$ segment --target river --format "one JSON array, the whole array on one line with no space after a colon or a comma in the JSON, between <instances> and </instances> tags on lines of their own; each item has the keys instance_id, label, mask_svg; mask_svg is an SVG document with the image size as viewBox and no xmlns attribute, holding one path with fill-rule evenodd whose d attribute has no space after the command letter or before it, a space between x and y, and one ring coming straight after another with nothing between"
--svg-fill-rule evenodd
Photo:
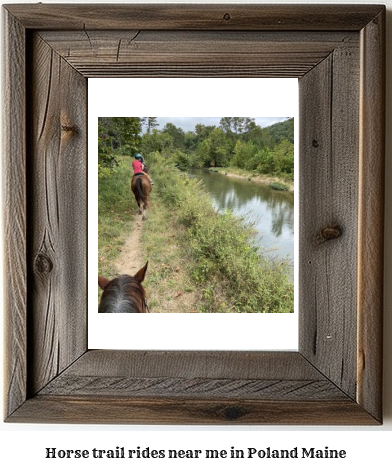
<instances>
[{"instance_id":1,"label":"river","mask_svg":"<svg viewBox=\"0 0 392 474\"><path fill-rule=\"evenodd\" d=\"M254 222L257 233L256 241L259 246L270 255L279 257L288 258L293 262L294 258L294 193L274 190L267 185L256 183L244 179L228 177L224 174L201 169L187 171L190 177L202 179L206 190L211 197L213 205L218 211L222 212L226 209L230 209L235 215L245 215L247 220Z\"/></svg>"}]
</instances>

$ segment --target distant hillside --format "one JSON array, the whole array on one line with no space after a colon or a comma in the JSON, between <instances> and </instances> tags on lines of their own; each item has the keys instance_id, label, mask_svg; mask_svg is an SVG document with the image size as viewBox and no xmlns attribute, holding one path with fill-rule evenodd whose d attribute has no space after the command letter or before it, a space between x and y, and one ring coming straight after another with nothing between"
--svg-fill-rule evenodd
<instances>
[{"instance_id":1,"label":"distant hillside","mask_svg":"<svg viewBox=\"0 0 392 474\"><path fill-rule=\"evenodd\" d=\"M289 119L282 122L279 122L263 129L266 130L275 144L279 144L283 139L287 139L289 142L294 143L294 117Z\"/></svg>"}]
</instances>

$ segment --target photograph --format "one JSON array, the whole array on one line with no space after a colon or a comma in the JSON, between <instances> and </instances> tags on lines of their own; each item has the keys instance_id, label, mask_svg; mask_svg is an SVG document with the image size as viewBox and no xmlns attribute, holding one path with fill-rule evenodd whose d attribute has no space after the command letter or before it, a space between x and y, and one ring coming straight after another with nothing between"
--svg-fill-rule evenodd
<instances>
[{"instance_id":1,"label":"photograph","mask_svg":"<svg viewBox=\"0 0 392 474\"><path fill-rule=\"evenodd\" d=\"M294 313L294 117L98 117L98 257L99 313Z\"/></svg>"}]
</instances>

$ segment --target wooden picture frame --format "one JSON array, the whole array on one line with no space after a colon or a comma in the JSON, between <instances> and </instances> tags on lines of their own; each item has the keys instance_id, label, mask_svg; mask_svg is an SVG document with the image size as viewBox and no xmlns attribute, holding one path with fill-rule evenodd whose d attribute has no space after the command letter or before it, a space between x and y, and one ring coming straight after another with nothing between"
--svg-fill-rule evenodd
<instances>
[{"instance_id":1,"label":"wooden picture frame","mask_svg":"<svg viewBox=\"0 0 392 474\"><path fill-rule=\"evenodd\" d=\"M91 5L4 5L4 144L5 314L6 335L5 420L11 422L74 423L371 425L382 423L382 337L384 120L385 110L385 6L376 5ZM89 77L298 77L300 94L300 165L299 352L188 352L88 350L87 345L87 89Z\"/></svg>"}]
</instances>

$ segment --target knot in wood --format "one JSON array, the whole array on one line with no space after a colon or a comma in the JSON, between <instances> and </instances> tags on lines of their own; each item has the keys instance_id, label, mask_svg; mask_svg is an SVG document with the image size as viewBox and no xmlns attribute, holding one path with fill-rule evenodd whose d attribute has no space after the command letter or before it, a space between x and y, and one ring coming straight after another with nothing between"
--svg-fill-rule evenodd
<instances>
[{"instance_id":1,"label":"knot in wood","mask_svg":"<svg viewBox=\"0 0 392 474\"><path fill-rule=\"evenodd\" d=\"M41 274L48 274L52 271L53 267L53 263L51 259L45 254L41 252L36 256L34 263L34 267L36 271L37 272Z\"/></svg>"},{"instance_id":2,"label":"knot in wood","mask_svg":"<svg viewBox=\"0 0 392 474\"><path fill-rule=\"evenodd\" d=\"M325 242L331 240L338 238L342 235L342 230L340 226L336 225L330 225L332 226L327 226L321 229L317 235L315 240L317 245Z\"/></svg>"},{"instance_id":3,"label":"knot in wood","mask_svg":"<svg viewBox=\"0 0 392 474\"><path fill-rule=\"evenodd\" d=\"M229 420L235 420L239 418L244 414L242 409L240 407L234 406L227 406L223 411L224 417Z\"/></svg>"},{"instance_id":4,"label":"knot in wood","mask_svg":"<svg viewBox=\"0 0 392 474\"><path fill-rule=\"evenodd\" d=\"M224 20L229 21L231 19L231 15L229 13L225 13L223 17Z\"/></svg>"},{"instance_id":5,"label":"knot in wood","mask_svg":"<svg viewBox=\"0 0 392 474\"><path fill-rule=\"evenodd\" d=\"M69 132L76 133L77 130L75 126L69 125L61 125L61 130L65 132Z\"/></svg>"}]
</instances>

